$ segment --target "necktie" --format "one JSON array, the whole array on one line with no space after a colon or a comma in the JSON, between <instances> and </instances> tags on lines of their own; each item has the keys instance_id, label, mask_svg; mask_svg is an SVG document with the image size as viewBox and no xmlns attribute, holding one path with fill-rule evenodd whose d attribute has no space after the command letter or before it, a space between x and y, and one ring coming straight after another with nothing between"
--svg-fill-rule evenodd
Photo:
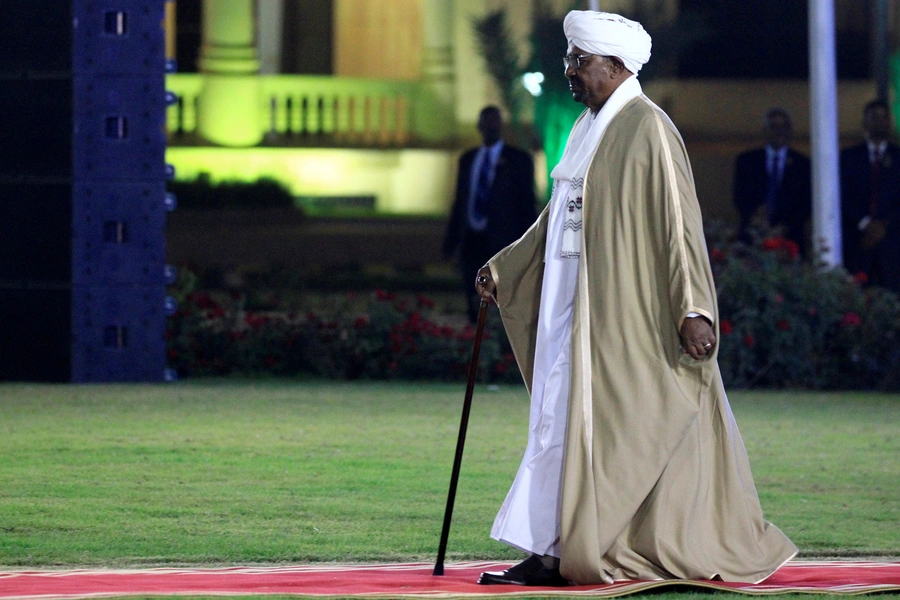
<instances>
[{"instance_id":1,"label":"necktie","mask_svg":"<svg viewBox=\"0 0 900 600\"><path fill-rule=\"evenodd\" d=\"M489 153L485 152L481 165L479 169L473 206L473 210L476 220L481 220L486 218L487 208L487 199L490 186L490 182L491 158Z\"/></svg>"},{"instance_id":2,"label":"necktie","mask_svg":"<svg viewBox=\"0 0 900 600\"><path fill-rule=\"evenodd\" d=\"M881 165L882 161L881 152L876 148L873 154L873 159L870 166L870 198L869 215L874 216L877 210L879 185Z\"/></svg>"},{"instance_id":3,"label":"necktie","mask_svg":"<svg viewBox=\"0 0 900 600\"><path fill-rule=\"evenodd\" d=\"M777 207L776 203L778 190L780 182L780 162L778 153L774 153L771 157L770 165L768 169L768 176L766 192L766 204L768 220L770 225L774 224L776 217L776 213Z\"/></svg>"}]
</instances>

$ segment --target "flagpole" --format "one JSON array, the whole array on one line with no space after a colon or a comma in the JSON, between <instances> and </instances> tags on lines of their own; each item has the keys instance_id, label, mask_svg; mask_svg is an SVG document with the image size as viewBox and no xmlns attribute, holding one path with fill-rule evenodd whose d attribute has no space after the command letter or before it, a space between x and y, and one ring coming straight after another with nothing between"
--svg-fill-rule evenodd
<instances>
[{"instance_id":1,"label":"flagpole","mask_svg":"<svg viewBox=\"0 0 900 600\"><path fill-rule=\"evenodd\" d=\"M835 47L834 0L808 0L809 32L810 109L812 159L813 225L813 250L825 266L836 267L842 264L842 249L840 207L840 189Z\"/></svg>"}]
</instances>

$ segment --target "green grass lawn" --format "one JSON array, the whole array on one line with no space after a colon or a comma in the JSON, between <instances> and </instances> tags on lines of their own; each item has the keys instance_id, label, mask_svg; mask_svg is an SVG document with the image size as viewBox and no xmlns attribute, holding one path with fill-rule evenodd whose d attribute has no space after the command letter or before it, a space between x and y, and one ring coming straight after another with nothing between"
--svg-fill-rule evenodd
<instances>
[{"instance_id":1,"label":"green grass lawn","mask_svg":"<svg viewBox=\"0 0 900 600\"><path fill-rule=\"evenodd\" d=\"M433 561L437 547L465 385L359 384L221 380L159 385L100 386L0 384L0 566L131 566L155 564L205 565L326 561ZM731 393L733 407L748 449L765 514L793 539L805 557L900 556L900 396L856 393L753 393ZM522 386L507 386L495 391L476 389L447 560L478 559L517 560L521 554L489 539L489 529L524 451L529 400Z\"/></svg>"}]
</instances>

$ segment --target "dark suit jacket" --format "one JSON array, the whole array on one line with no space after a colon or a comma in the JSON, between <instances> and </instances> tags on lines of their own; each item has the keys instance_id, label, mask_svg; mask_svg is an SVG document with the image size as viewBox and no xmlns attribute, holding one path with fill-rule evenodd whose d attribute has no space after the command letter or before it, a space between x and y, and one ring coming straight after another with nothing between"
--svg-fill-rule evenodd
<instances>
[{"instance_id":1,"label":"dark suit jacket","mask_svg":"<svg viewBox=\"0 0 900 600\"><path fill-rule=\"evenodd\" d=\"M875 200L875 214L870 216L872 197L871 169L867 144L863 142L843 150L840 155L841 183L841 207L843 230L844 264L850 272L868 271L868 261L872 252L880 255L889 281L877 281L893 289L900 287L900 281L896 281L900 273L893 274L900 261L900 147L889 143L882 158L877 196ZM887 235L872 251L865 251L860 244L862 234L857 226L866 215L882 221L886 224Z\"/></svg>"},{"instance_id":2,"label":"dark suit jacket","mask_svg":"<svg viewBox=\"0 0 900 600\"><path fill-rule=\"evenodd\" d=\"M809 158L794 150L788 149L779 189L776 196L774 213L769 220L770 226L786 226L786 236L798 244L802 252L807 252L806 226L811 216L811 167ZM736 158L733 194L734 204L740 215L739 237L742 241L749 242L749 235L747 229L753 216L760 207L765 204L768 179L765 148L758 148L741 154Z\"/></svg>"},{"instance_id":3,"label":"dark suit jacket","mask_svg":"<svg viewBox=\"0 0 900 600\"><path fill-rule=\"evenodd\" d=\"M531 155L522 150L504 143L496 167L488 198L487 226L484 232L487 256L483 259L484 263L497 252L519 238L533 224L537 217L534 183L534 167ZM443 246L444 253L465 256L467 240L471 233L468 222L468 201L470 189L472 165L479 149L475 148L464 153L459 161L455 201L453 205Z\"/></svg>"}]
</instances>

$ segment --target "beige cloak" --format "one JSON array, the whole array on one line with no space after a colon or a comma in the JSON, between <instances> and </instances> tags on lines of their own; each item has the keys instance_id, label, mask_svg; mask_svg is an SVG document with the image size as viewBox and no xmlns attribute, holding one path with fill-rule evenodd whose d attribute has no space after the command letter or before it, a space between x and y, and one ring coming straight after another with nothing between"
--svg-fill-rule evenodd
<instances>
[{"instance_id":1,"label":"beige cloak","mask_svg":"<svg viewBox=\"0 0 900 600\"><path fill-rule=\"evenodd\" d=\"M574 303L568 420L561 495L561 573L579 585L623 579L718 579L741 582L760 582L797 553L795 547L778 528L764 520L743 443L728 403L714 352L707 360L695 361L681 350L679 331L684 318L693 311L710 319L718 327L717 303L689 161L681 137L667 116L643 95L628 102L610 122L591 161L585 180L581 255ZM489 263L497 288L498 307L530 393L548 218L547 209L522 238L496 255Z\"/></svg>"}]
</instances>

